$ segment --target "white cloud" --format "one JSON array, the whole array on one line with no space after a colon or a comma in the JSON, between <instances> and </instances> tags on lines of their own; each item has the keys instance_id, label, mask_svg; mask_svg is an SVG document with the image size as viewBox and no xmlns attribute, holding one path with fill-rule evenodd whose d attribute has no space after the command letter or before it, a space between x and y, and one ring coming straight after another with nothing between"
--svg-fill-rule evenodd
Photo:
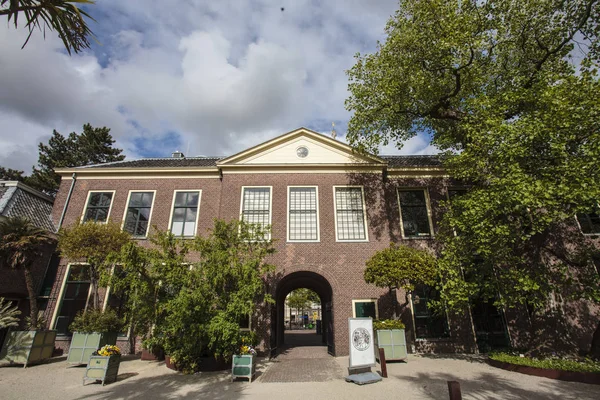
<instances>
[{"instance_id":1,"label":"white cloud","mask_svg":"<svg viewBox=\"0 0 600 400\"><path fill-rule=\"evenodd\" d=\"M44 42L42 34L35 34L24 50L20 49L26 33L7 27L0 28L0 119L0 165L28 170L37 161L37 143L48 138L54 128L66 134L89 122L96 126L107 126L129 157L139 156L142 151L137 145L140 137L159 143L169 132L178 132L183 149L190 145L190 154L219 155L230 154L300 126L327 129L331 121L341 121L342 127L350 116L344 108L344 100L348 96L345 70L353 66L355 53L373 51L377 40L383 39L383 29L388 18L397 6L396 0L365 2L357 0L317 2L309 1L205 1L185 2L170 0L150 3L145 0L115 1L96 2L88 11L99 21L91 25L103 46L83 55L66 56L59 39L50 33ZM428 143L421 139L407 142L403 151L429 152ZM156 148L157 153L168 156L174 148Z\"/></svg>"}]
</instances>

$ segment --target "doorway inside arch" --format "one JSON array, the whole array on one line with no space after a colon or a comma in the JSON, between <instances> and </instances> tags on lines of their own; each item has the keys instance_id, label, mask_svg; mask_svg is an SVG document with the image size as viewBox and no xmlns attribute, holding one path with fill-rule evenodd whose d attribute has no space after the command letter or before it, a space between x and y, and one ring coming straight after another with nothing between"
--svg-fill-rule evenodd
<instances>
[{"instance_id":1,"label":"doorway inside arch","mask_svg":"<svg viewBox=\"0 0 600 400\"><path fill-rule=\"evenodd\" d=\"M322 276L316 273L307 271L299 271L286 276L278 284L276 292L276 314L273 319L271 339L273 347L277 349L277 354L294 347L327 346L327 352L335 356L335 349L333 337L333 317L332 288L327 280Z\"/></svg>"}]
</instances>

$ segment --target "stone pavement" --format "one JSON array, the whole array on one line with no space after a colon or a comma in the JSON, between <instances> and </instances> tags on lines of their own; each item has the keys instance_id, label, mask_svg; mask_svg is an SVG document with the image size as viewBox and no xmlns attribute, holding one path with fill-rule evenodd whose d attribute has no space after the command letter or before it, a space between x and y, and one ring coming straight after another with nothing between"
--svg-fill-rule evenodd
<instances>
[{"instance_id":1,"label":"stone pavement","mask_svg":"<svg viewBox=\"0 0 600 400\"><path fill-rule=\"evenodd\" d=\"M321 336L317 336L314 331L308 330L306 331L286 331L285 336L285 341L286 345L281 349L277 357L272 360L272 363L266 371L260 378L261 382L265 383L286 382L324 382L343 378L344 374L343 370L333 357L327 353L327 347L321 343Z\"/></svg>"}]
</instances>

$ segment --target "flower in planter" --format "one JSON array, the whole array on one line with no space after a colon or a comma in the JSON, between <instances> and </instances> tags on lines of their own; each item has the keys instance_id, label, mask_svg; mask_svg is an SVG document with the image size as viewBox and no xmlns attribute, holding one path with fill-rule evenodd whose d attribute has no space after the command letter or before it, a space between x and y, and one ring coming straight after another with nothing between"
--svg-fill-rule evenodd
<instances>
[{"instance_id":1,"label":"flower in planter","mask_svg":"<svg viewBox=\"0 0 600 400\"><path fill-rule=\"evenodd\" d=\"M374 320L373 322L373 326L374 330L384 330L401 329L405 329L405 325L399 320L385 319L387 320Z\"/></svg>"},{"instance_id":2,"label":"flower in planter","mask_svg":"<svg viewBox=\"0 0 600 400\"><path fill-rule=\"evenodd\" d=\"M240 347L240 351L239 354L242 355L256 355L256 350L250 345L243 345Z\"/></svg>"},{"instance_id":3,"label":"flower in planter","mask_svg":"<svg viewBox=\"0 0 600 400\"><path fill-rule=\"evenodd\" d=\"M121 355L121 350L115 345L106 345L96 351L93 355L106 356Z\"/></svg>"}]
</instances>

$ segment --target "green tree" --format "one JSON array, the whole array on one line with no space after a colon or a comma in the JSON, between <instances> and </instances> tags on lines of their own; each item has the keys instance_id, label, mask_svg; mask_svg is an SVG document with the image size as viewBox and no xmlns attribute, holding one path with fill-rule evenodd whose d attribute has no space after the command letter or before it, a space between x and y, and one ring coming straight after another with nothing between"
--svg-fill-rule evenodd
<instances>
[{"instance_id":1,"label":"green tree","mask_svg":"<svg viewBox=\"0 0 600 400\"><path fill-rule=\"evenodd\" d=\"M286 300L288 307L292 308L297 310L297 315L302 315L303 311L307 309L311 309L313 303L319 303L320 299L317 294L313 291L306 288L294 289L287 297Z\"/></svg>"},{"instance_id":2,"label":"green tree","mask_svg":"<svg viewBox=\"0 0 600 400\"><path fill-rule=\"evenodd\" d=\"M30 329L34 330L43 328L43 321L39 318L37 302L37 294L31 270L32 264L43 255L45 246L54 243L55 240L50 233L33 225L26 219L18 217L10 217L0 221L0 265L15 269L21 269L23 272L29 299L30 314L29 321Z\"/></svg>"},{"instance_id":3,"label":"green tree","mask_svg":"<svg viewBox=\"0 0 600 400\"><path fill-rule=\"evenodd\" d=\"M349 141L366 150L391 141L400 144L418 133L426 132L432 135L432 142L445 152L443 159L452 176L472 186L468 193L452 201L443 219L439 238L445 246L439 264L443 276L441 293L447 307L460 309L477 295L495 300L497 305L510 307L525 304L532 310L542 310L550 293L555 291L571 297L598 300L598 275L593 267L595 248L573 229L574 215L592 210L600 196L600 130L598 125L600 89L597 72L600 5L596 0L577 0L571 1L545 0L433 1L401 0L399 9L386 26L387 39L373 55L358 55L356 64L349 72L351 94L345 105L354 113L349 124Z\"/></svg>"},{"instance_id":4,"label":"green tree","mask_svg":"<svg viewBox=\"0 0 600 400\"><path fill-rule=\"evenodd\" d=\"M105 127L95 128L89 124L85 124L80 135L72 131L67 138L55 130L47 144L39 143L39 151L38 168L34 167L32 175L26 178L25 183L39 190L55 196L60 184L60 176L55 173L53 169L60 168L82 166L123 160L125 156L121 154L122 150L117 148L113 148L114 141L110 133L110 129Z\"/></svg>"},{"instance_id":5,"label":"green tree","mask_svg":"<svg viewBox=\"0 0 600 400\"><path fill-rule=\"evenodd\" d=\"M25 178L23 175L23 171L16 170L9 168L0 167L0 180L15 181L23 182Z\"/></svg>"},{"instance_id":6,"label":"green tree","mask_svg":"<svg viewBox=\"0 0 600 400\"><path fill-rule=\"evenodd\" d=\"M84 18L94 19L87 12L78 7L78 5L94 4L94 0L0 0L0 16L7 16L8 23L12 22L17 29L20 16L25 18L24 24L30 32L23 46L25 46L36 28L45 33L46 29L57 32L69 54L73 52L77 53L90 47L89 37L93 35Z\"/></svg>"},{"instance_id":7,"label":"green tree","mask_svg":"<svg viewBox=\"0 0 600 400\"><path fill-rule=\"evenodd\" d=\"M422 284L434 286L439 282L439 272L436 265L436 260L428 251L417 249L403 245L396 245L392 243L388 248L376 252L366 263L366 268L364 272L364 278L366 282L389 290L390 297L394 298L393 319L397 318L395 298L393 291L395 289L404 289L407 294L414 289L415 285Z\"/></svg>"},{"instance_id":8,"label":"green tree","mask_svg":"<svg viewBox=\"0 0 600 400\"><path fill-rule=\"evenodd\" d=\"M119 225L111 222L104 224L100 224L92 222L87 222L70 227L61 229L59 235L58 248L62 256L74 261L79 261L84 262L88 265L92 292L92 307L97 310L100 309L98 288L100 280L107 274L111 274L112 261L112 254L120 252L122 247L126 245L130 239L130 235L120 229Z\"/></svg>"}]
</instances>

